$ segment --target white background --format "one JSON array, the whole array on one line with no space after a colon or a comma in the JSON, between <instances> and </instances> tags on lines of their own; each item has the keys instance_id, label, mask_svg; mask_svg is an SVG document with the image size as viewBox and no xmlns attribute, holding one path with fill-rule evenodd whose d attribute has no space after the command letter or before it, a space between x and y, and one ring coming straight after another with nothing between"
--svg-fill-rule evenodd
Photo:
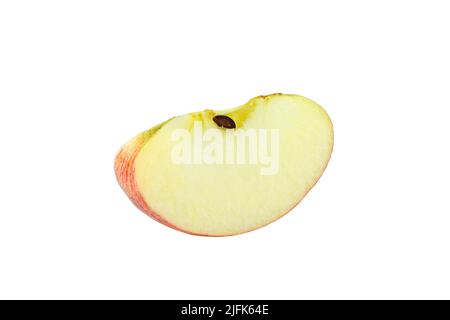
<instances>
[{"instance_id":1,"label":"white background","mask_svg":"<svg viewBox=\"0 0 450 320\"><path fill-rule=\"evenodd\" d=\"M1 1L0 10L0 298L236 298L363 298L450 298L450 207L449 203L450 123L450 12L447 1L190 1ZM237 106L257 95L277 92L298 93L318 101L329 113L335 125L335 149L327 171L302 203L286 217L260 230L235 237L209 238L191 236L163 227L137 210L119 188L113 172L113 159L120 146L135 134L175 115L208 108L221 109Z\"/></svg>"}]
</instances>

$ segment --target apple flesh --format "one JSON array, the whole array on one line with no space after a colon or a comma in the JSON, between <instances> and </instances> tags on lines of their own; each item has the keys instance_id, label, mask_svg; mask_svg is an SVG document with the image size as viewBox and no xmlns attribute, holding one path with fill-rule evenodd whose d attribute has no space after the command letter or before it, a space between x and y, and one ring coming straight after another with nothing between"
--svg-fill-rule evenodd
<instances>
[{"instance_id":1,"label":"apple flesh","mask_svg":"<svg viewBox=\"0 0 450 320\"><path fill-rule=\"evenodd\" d=\"M318 180L324 171L330 158L333 146L333 126L325 110L313 101L298 95L273 94L266 96L258 96L242 106L230 110L220 111L207 110L175 117L138 135L121 148L115 159L115 171L119 184L134 204L142 211L156 220L174 229L191 234L207 236L223 236L239 234L260 228L280 218L298 204ZM276 174L261 175L261 164L197 164L181 165L173 162L172 151L175 145L172 135L175 129L192 130L195 121L200 122L203 128L218 128L224 132L232 130L239 134L239 129L275 129L279 131L278 166Z\"/></svg>"}]
</instances>

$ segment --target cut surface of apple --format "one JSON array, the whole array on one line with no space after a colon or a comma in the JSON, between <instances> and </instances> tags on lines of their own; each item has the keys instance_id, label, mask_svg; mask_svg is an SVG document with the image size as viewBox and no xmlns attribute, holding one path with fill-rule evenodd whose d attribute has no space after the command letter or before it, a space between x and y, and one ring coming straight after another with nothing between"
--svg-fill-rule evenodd
<instances>
[{"instance_id":1,"label":"cut surface of apple","mask_svg":"<svg viewBox=\"0 0 450 320\"><path fill-rule=\"evenodd\" d=\"M266 96L259 96L237 108L221 111L207 110L175 117L136 136L121 149L115 159L115 169L119 184L137 207L156 220L172 228L195 235L216 236L234 235L257 229L278 219L295 207L315 184L323 173L330 158L333 146L333 127L329 117L322 107L307 98L297 95L273 94ZM189 147L181 140L190 133ZM224 147L218 149L219 141ZM210 130L213 134L204 134Z\"/></svg>"}]
</instances>

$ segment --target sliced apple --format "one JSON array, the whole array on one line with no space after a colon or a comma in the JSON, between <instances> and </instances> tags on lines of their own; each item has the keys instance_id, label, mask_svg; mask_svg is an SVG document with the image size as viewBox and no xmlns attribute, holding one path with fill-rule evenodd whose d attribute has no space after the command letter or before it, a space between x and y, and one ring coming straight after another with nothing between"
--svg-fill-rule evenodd
<instances>
[{"instance_id":1,"label":"sliced apple","mask_svg":"<svg viewBox=\"0 0 450 320\"><path fill-rule=\"evenodd\" d=\"M254 98L242 106L233 109L222 111L207 110L176 117L136 136L121 149L115 160L115 170L120 185L128 196L138 208L156 220L170 227L190 234L210 236L222 236L238 234L257 229L278 219L295 207L315 184L325 169L330 158L333 146L333 126L327 114L322 107L307 98L297 95L273 94ZM216 129L225 136L231 132L237 137L245 135L248 130L278 130L278 144L276 149L278 160L276 172L269 174L262 174L265 164L261 163L188 163L174 163L173 153L177 143L173 136L176 130L194 131L199 122L203 130Z\"/></svg>"}]
</instances>

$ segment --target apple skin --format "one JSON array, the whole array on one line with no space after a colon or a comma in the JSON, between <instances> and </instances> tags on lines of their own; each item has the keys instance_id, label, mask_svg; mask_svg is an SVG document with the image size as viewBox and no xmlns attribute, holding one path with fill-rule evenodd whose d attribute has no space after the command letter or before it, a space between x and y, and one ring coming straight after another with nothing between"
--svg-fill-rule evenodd
<instances>
[{"instance_id":1,"label":"apple skin","mask_svg":"<svg viewBox=\"0 0 450 320\"><path fill-rule=\"evenodd\" d=\"M172 118L136 136L128 142L120 149L115 158L114 165L115 175L120 186L128 197L137 208L153 219L170 228L191 235L209 237L225 237L243 234L262 228L283 217L298 205L316 184L321 176L316 179L305 193L302 198L284 213L265 224L255 228L238 233L214 235L199 233L195 233L181 228L171 223L164 219L152 209L147 203L138 188L135 176L135 161L141 150L154 133L164 126L168 122L174 118ZM267 95L262 95L252 99L262 98L267 99L273 96L284 94L279 93ZM333 137L330 154L330 158L332 153L334 144L334 139ZM334 127L329 116L328 119L332 129ZM328 164L328 161L324 167L322 173L324 172Z\"/></svg>"},{"instance_id":2,"label":"apple skin","mask_svg":"<svg viewBox=\"0 0 450 320\"><path fill-rule=\"evenodd\" d=\"M138 189L135 177L135 160L141 149L155 131L164 125L162 124L138 135L121 148L115 158L114 164L114 168L117 180L120 186L135 206L150 217L159 222L169 227L179 231L194 235L198 235L179 228L165 220L150 208L146 202ZM153 131L152 134L148 132Z\"/></svg>"}]
</instances>

